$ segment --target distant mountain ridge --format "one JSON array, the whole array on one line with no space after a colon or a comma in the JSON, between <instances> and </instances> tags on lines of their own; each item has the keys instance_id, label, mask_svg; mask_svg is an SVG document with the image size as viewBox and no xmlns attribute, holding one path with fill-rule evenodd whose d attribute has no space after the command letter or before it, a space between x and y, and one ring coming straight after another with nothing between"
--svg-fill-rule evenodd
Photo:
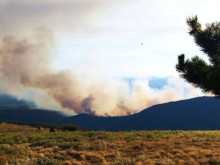
<instances>
[{"instance_id":1,"label":"distant mountain ridge","mask_svg":"<svg viewBox=\"0 0 220 165\"><path fill-rule=\"evenodd\" d=\"M30 123L46 125L56 125L63 121L65 118L67 116L59 112L37 108L37 106L32 102L21 100L16 99L15 97L4 94L0 94L0 121L18 123Z\"/></svg>"},{"instance_id":2,"label":"distant mountain ridge","mask_svg":"<svg viewBox=\"0 0 220 165\"><path fill-rule=\"evenodd\" d=\"M12 96L0 93L0 109L5 108L13 108L11 109L16 108L23 107L36 108L36 105L32 102L27 101L23 100L19 100Z\"/></svg>"},{"instance_id":3,"label":"distant mountain ridge","mask_svg":"<svg viewBox=\"0 0 220 165\"><path fill-rule=\"evenodd\" d=\"M215 97L200 97L196 98L174 102L167 103L153 106L144 110L139 113L127 116L119 117L97 117L86 115L80 115L67 118L68 123L75 123L84 128L95 130L108 130L112 131L135 130L211 130L220 129L220 99Z\"/></svg>"},{"instance_id":4,"label":"distant mountain ridge","mask_svg":"<svg viewBox=\"0 0 220 165\"><path fill-rule=\"evenodd\" d=\"M26 105L25 101L19 101L15 99L15 103L11 106L7 106L7 103L12 103L13 99L9 98L7 102L7 96L0 96L0 121L43 124L54 125L77 124L81 128L92 130L122 131L127 130L213 130L220 129L220 98L214 97L201 97L185 100L156 105L151 107L144 110L139 113L131 115L118 117L102 117L94 116L87 114L82 114L74 116L67 116L59 112L54 111L35 108Z\"/></svg>"}]
</instances>

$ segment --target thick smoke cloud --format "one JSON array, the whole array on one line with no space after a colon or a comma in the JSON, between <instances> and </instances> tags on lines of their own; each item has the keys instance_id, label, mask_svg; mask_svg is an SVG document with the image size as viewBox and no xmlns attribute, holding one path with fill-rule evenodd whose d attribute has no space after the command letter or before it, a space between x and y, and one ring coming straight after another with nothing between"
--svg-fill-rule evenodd
<instances>
[{"instance_id":1,"label":"thick smoke cloud","mask_svg":"<svg viewBox=\"0 0 220 165\"><path fill-rule=\"evenodd\" d=\"M107 0L53 0L39 0L35 1L25 0L0 0L0 13L1 17L0 22L0 36L2 37L6 34L10 34L21 35L26 34L29 30L39 26L45 26L53 28L60 32L67 31L71 32L82 31L87 31L93 29L98 20L107 12L113 7L118 4L126 1L116 0L111 1ZM126 0L127 2L131 0Z\"/></svg>"},{"instance_id":2,"label":"thick smoke cloud","mask_svg":"<svg viewBox=\"0 0 220 165\"><path fill-rule=\"evenodd\" d=\"M179 80L169 79L168 84L161 89L153 89L149 87L148 80L137 80L132 83L132 87L124 80L117 78L104 78L88 76L89 77L80 77L74 76L74 74L67 70L57 72L53 70L52 63L52 56L50 51L54 43L53 34L49 29L43 28L38 28L30 38L21 39L11 36L7 36L3 38L0 44L0 65L1 81L7 84L7 88L4 92L9 93L12 91L17 91L22 93L23 90L30 88L43 91L64 109L68 109L73 111L77 114L81 113L85 113L108 116L117 115L125 115L134 113L152 105L169 101L179 100L178 99L201 95L200 92L191 86Z\"/></svg>"},{"instance_id":3,"label":"thick smoke cloud","mask_svg":"<svg viewBox=\"0 0 220 165\"><path fill-rule=\"evenodd\" d=\"M180 79L170 78L167 85L160 89L154 89L149 86L147 79L139 79L134 81L130 84L121 78L101 77L95 74L84 77L77 76L78 71L72 72L68 70L56 71L53 68L53 63L54 55L51 53L56 41L55 41L53 32L45 27L51 27L55 32L55 38L66 31L70 33L87 35L89 33L93 34L97 31L105 30L109 33L108 28L115 32L118 27L118 23L122 20L117 21L117 26L111 25L111 21L107 20L112 16L106 17L102 16L120 3L135 2L130 0L62 0L39 0L35 1L25 0L4 0L0 2L0 12L1 16L0 23L0 84L0 91L14 95L21 98L31 99L41 107L48 108L53 108L66 110L70 110L77 114L81 113L85 113L108 116L132 114L152 105L165 102L189 98L195 96L200 96L202 93ZM29 34L29 30L43 25L45 26L35 30L33 34ZM133 21L131 28L125 24L119 33L129 28L133 29ZM134 26L141 27L142 22L146 20L144 16L140 23ZM111 15L117 18L121 14L119 9L118 13ZM92 73L96 73L93 67L88 69ZM144 7L145 12L147 7L152 8L149 4ZM12 36L4 36L9 33ZM27 95L26 91L32 93ZM123 9L127 6L123 4ZM135 11L129 13L137 13Z\"/></svg>"}]
</instances>

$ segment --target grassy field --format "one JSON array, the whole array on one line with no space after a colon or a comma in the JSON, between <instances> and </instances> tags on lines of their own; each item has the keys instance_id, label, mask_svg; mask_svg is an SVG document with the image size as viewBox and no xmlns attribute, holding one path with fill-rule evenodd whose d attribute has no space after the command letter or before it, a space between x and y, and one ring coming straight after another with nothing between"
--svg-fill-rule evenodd
<instances>
[{"instance_id":1,"label":"grassy field","mask_svg":"<svg viewBox=\"0 0 220 165\"><path fill-rule=\"evenodd\" d=\"M2 123L0 126L0 165L12 164L29 165L52 165L61 164L66 165L75 164L96 165L100 164L107 165L131 165L135 164L139 165L152 164L220 164L220 131L143 131L121 132L105 132L77 131L73 132L65 131L61 131L51 132L46 128L39 129L34 127Z\"/></svg>"}]
</instances>

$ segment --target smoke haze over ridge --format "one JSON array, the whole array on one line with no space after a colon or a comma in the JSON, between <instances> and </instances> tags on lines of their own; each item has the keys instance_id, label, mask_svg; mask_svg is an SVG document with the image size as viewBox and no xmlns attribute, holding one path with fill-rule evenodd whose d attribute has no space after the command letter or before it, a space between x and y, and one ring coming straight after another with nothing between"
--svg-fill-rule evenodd
<instances>
[{"instance_id":1,"label":"smoke haze over ridge","mask_svg":"<svg viewBox=\"0 0 220 165\"><path fill-rule=\"evenodd\" d=\"M177 55L183 52L194 55L199 52L197 48L191 47L194 43L189 38L185 24L185 18L195 10L186 1L175 2L136 0L138 1L124 0L113 1L103 0L66 0L62 1L54 0L40 0L36 1L22 0L2 0L0 4L1 23L0 32L0 92L7 93L22 98L33 100L38 106L51 109L63 109L65 112L69 110L75 114L84 113L107 116L112 116L132 114L150 106L161 103L205 95L200 90L193 87L179 78L176 78L175 66ZM215 18L207 15L206 11L219 1L214 0L208 1L204 5L197 0L192 3L198 7L197 11L202 18ZM152 88L149 82L150 76L169 76L167 83L160 88ZM138 77L139 73L146 78L137 78L130 82L123 79L123 75L133 75ZM60 54L56 54L58 42L62 43ZM57 64L63 65L58 68ZM77 63L77 67L72 66ZM75 60L80 58L79 62Z\"/></svg>"},{"instance_id":2,"label":"smoke haze over ridge","mask_svg":"<svg viewBox=\"0 0 220 165\"><path fill-rule=\"evenodd\" d=\"M94 75L82 78L76 76L68 70L54 71L52 65L52 55L50 54L50 50L54 43L53 32L46 28L39 28L35 30L33 35L29 38L20 39L12 36L7 36L2 39L0 46L0 71L2 79L1 79L7 87L4 92L6 93L10 93L10 91L17 91L18 93L27 88L34 88L43 91L64 109L68 109L74 111L75 114L86 113L105 116L120 115L125 115L135 113L143 109L152 105L169 101L172 101L193 96L198 96L202 94L199 91L189 85L171 78L166 86L161 89L154 89L149 87L147 80L135 80L132 84L132 88L129 87L128 83L118 78L102 78Z\"/></svg>"}]
</instances>

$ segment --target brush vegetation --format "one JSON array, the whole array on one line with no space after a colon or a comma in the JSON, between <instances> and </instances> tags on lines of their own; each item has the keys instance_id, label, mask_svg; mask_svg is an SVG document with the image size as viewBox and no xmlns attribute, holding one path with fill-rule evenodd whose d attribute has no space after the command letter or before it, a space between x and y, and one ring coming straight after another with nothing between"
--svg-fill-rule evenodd
<instances>
[{"instance_id":1,"label":"brush vegetation","mask_svg":"<svg viewBox=\"0 0 220 165\"><path fill-rule=\"evenodd\" d=\"M0 165L13 164L32 165L57 165L61 164L66 165L81 165L97 164L108 165L127 165L164 164L220 164L220 131L141 131L119 132L104 132L81 131L76 127L65 126L64 129L53 128L53 132L50 128L37 126L37 127L22 125L0 123Z\"/></svg>"}]
</instances>

